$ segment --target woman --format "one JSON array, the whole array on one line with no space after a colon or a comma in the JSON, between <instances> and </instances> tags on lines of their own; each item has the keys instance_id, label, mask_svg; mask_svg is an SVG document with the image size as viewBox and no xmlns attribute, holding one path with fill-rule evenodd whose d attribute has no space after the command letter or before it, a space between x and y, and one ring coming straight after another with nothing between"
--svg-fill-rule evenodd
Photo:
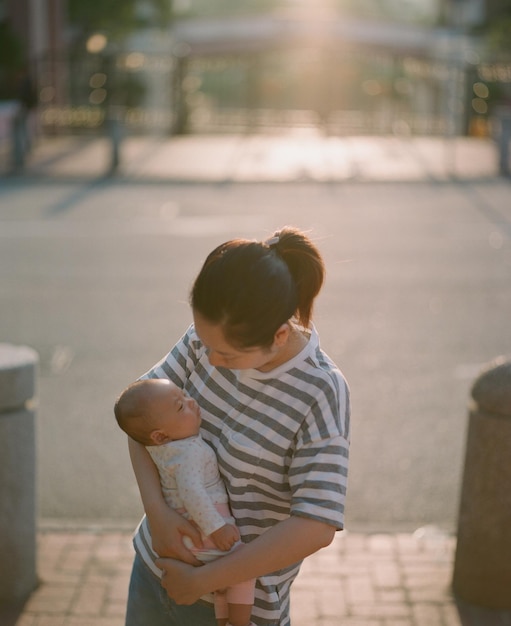
<instances>
[{"instance_id":1,"label":"woman","mask_svg":"<svg viewBox=\"0 0 511 626\"><path fill-rule=\"evenodd\" d=\"M201 567L182 542L186 535L200 548L200 536L192 525L165 505L156 470L144 447L129 439L130 453L146 514L135 535L136 556L129 593L126 626L214 626L215 620L212 606L203 600L207 594L250 578L258 578L252 621L256 625L289 626L289 589L303 558L330 544L336 531L343 528L349 445L349 391L342 373L320 348L317 333L311 322L314 301L324 281L324 266L320 253L310 239L298 229L286 227L265 242L233 240L220 245L208 256L192 288L190 300L194 322L169 354L144 376L171 379L200 404L202 421L201 434L216 452L233 513L245 545L236 552Z\"/></svg>"}]
</instances>

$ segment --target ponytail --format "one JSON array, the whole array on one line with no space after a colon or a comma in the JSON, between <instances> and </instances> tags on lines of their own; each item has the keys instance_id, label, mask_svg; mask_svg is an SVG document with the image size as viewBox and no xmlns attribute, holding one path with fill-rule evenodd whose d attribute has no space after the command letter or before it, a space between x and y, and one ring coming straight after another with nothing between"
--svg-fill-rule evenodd
<instances>
[{"instance_id":1,"label":"ponytail","mask_svg":"<svg viewBox=\"0 0 511 626\"><path fill-rule=\"evenodd\" d=\"M286 227L274 234L270 241L275 243L269 247L274 249L285 262L295 283L297 291L297 308L294 314L297 320L303 327L308 327L312 319L314 301L324 283L325 269L323 260L317 248L305 234L296 228Z\"/></svg>"},{"instance_id":2,"label":"ponytail","mask_svg":"<svg viewBox=\"0 0 511 626\"><path fill-rule=\"evenodd\" d=\"M317 248L303 232L293 227L285 227L264 243L239 239L229 241L217 247L207 258L192 288L190 299L192 309L214 324L221 325L227 340L231 345L241 348L270 346L273 342L276 331L284 323L294 317L299 324L307 327L311 322L314 301L322 286L325 272L323 260Z\"/></svg>"}]
</instances>

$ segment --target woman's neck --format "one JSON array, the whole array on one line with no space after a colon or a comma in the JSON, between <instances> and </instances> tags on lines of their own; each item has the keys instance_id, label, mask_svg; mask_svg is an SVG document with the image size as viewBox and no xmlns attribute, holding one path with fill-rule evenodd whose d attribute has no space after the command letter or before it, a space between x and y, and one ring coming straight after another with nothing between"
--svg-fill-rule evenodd
<instances>
[{"instance_id":1,"label":"woman's neck","mask_svg":"<svg viewBox=\"0 0 511 626\"><path fill-rule=\"evenodd\" d=\"M305 333L290 322L289 325L289 335L286 343L281 347L275 355L275 357L262 366L258 368L259 371L264 372L268 372L291 360L303 350L307 344L309 340Z\"/></svg>"}]
</instances>

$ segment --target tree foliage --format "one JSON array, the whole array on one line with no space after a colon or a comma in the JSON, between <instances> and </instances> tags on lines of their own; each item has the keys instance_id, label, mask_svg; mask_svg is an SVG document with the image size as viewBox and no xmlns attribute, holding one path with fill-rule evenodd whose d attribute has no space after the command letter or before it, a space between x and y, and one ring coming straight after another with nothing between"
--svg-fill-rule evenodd
<instances>
[{"instance_id":1,"label":"tree foliage","mask_svg":"<svg viewBox=\"0 0 511 626\"><path fill-rule=\"evenodd\" d=\"M18 75L26 61L21 40L17 36L11 28L8 22L2 20L0 23L0 100L13 98L17 96L18 82Z\"/></svg>"},{"instance_id":2,"label":"tree foliage","mask_svg":"<svg viewBox=\"0 0 511 626\"><path fill-rule=\"evenodd\" d=\"M488 7L487 21L484 26L487 41L490 51L495 54L502 53L508 55L511 53L511 0L499 0L499 2L489 2Z\"/></svg>"},{"instance_id":3,"label":"tree foliage","mask_svg":"<svg viewBox=\"0 0 511 626\"><path fill-rule=\"evenodd\" d=\"M210 0L190 0L186 3L187 9L180 12L191 17L222 17L259 14L276 9L283 3L278 0L216 0L213 2ZM175 5L179 5L178 1Z\"/></svg>"},{"instance_id":4,"label":"tree foliage","mask_svg":"<svg viewBox=\"0 0 511 626\"><path fill-rule=\"evenodd\" d=\"M68 0L68 16L70 23L79 37L85 37L91 33L99 31L107 33L110 39L115 40L121 39L137 28L144 26L164 26L169 24L172 16L172 0L146 0L142 2L135 0L102 0L102 2L96 2L89 0Z\"/></svg>"}]
</instances>

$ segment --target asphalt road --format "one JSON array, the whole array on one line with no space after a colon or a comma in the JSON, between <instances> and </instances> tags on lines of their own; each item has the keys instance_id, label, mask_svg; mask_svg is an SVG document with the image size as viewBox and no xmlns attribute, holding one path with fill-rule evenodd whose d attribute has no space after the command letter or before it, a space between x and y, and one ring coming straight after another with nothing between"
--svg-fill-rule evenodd
<instances>
[{"instance_id":1,"label":"asphalt road","mask_svg":"<svg viewBox=\"0 0 511 626\"><path fill-rule=\"evenodd\" d=\"M134 524L141 510L124 437L113 420L112 405L119 391L166 353L191 320L187 302L188 289L207 252L223 240L237 236L262 239L286 223L311 230L325 256L329 275L315 312L324 348L347 375L352 390L353 434L347 527L371 526L382 529L437 524L451 529L455 526L464 455L469 389L482 366L500 354L511 354L511 185L507 181L414 183L183 184L114 182L39 182L16 178L0 182L0 341L31 346L40 354L37 419L39 516L64 520L106 520Z\"/></svg>"}]
</instances>

